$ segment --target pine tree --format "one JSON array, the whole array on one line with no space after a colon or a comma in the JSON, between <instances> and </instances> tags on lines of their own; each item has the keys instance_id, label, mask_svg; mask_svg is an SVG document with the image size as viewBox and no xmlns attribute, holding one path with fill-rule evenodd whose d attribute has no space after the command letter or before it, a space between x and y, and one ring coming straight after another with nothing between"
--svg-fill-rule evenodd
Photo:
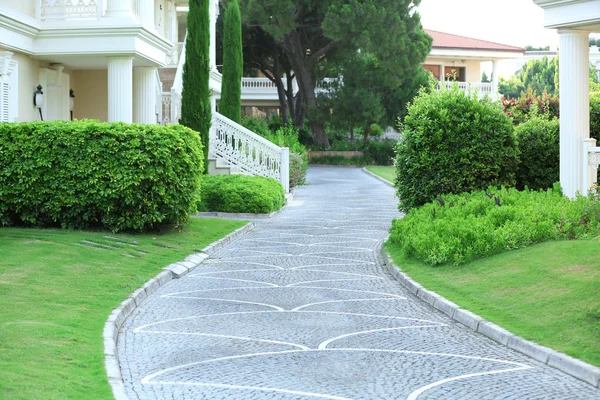
<instances>
[{"instance_id":1,"label":"pine tree","mask_svg":"<svg viewBox=\"0 0 600 400\"><path fill-rule=\"evenodd\" d=\"M211 124L211 94L209 86L210 60L210 19L209 10L210 0L190 0L187 21L186 60L183 69L183 86L180 124L199 132L203 146L205 171L208 164L209 132Z\"/></svg>"},{"instance_id":2,"label":"pine tree","mask_svg":"<svg viewBox=\"0 0 600 400\"><path fill-rule=\"evenodd\" d=\"M228 4L224 17L223 50L223 67L222 90L221 99L219 107L220 113L236 122L240 123L241 117L241 82L243 70L243 58L242 39L241 16L239 6L237 0L233 0Z\"/></svg>"}]
</instances>

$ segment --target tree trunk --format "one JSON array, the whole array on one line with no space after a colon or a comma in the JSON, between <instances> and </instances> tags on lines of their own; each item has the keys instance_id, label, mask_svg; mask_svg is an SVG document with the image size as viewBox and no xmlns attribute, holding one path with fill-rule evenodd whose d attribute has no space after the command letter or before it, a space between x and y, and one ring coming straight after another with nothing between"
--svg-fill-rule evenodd
<instances>
[{"instance_id":1,"label":"tree trunk","mask_svg":"<svg viewBox=\"0 0 600 400\"><path fill-rule=\"evenodd\" d=\"M370 133L370 124L368 124L364 130L363 133L363 141L365 146L367 146L368 142L368 138Z\"/></svg>"},{"instance_id":2,"label":"tree trunk","mask_svg":"<svg viewBox=\"0 0 600 400\"><path fill-rule=\"evenodd\" d=\"M303 110L304 115L299 114L296 116L299 120L303 121L309 109L317 109L317 99L315 93L316 84L312 66L307 60L304 53L299 36L297 32L293 32L284 36L284 48L296 77L298 83L299 91L302 95L304 102L308 108ZM329 147L329 142L324 129L323 123L319 121L310 121L310 124L314 143L321 146Z\"/></svg>"},{"instance_id":3,"label":"tree trunk","mask_svg":"<svg viewBox=\"0 0 600 400\"><path fill-rule=\"evenodd\" d=\"M350 128L350 137L351 145L354 146L354 128L352 125Z\"/></svg>"},{"instance_id":4,"label":"tree trunk","mask_svg":"<svg viewBox=\"0 0 600 400\"><path fill-rule=\"evenodd\" d=\"M275 60L275 67L273 73L274 80L274 84L276 85L281 112L282 121L283 125L287 124L289 119L288 115L288 104L287 100L286 93L282 80L279 61Z\"/></svg>"}]
</instances>

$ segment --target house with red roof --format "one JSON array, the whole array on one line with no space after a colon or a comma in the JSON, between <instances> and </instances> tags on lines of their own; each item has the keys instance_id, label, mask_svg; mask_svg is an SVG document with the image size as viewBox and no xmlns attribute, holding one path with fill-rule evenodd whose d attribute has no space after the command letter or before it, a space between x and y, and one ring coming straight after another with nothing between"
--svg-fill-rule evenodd
<instances>
[{"instance_id":1,"label":"house with red roof","mask_svg":"<svg viewBox=\"0 0 600 400\"><path fill-rule=\"evenodd\" d=\"M525 52L523 48L462 36L426 29L425 31L433 38L432 49L424 64L424 68L429 71L440 81L450 82L454 81L458 83L461 88L465 89L469 88L477 91L482 95L488 94L493 97L497 97L498 87L498 61L522 57ZM481 62L492 62L493 70L490 82L481 82Z\"/></svg>"}]
</instances>

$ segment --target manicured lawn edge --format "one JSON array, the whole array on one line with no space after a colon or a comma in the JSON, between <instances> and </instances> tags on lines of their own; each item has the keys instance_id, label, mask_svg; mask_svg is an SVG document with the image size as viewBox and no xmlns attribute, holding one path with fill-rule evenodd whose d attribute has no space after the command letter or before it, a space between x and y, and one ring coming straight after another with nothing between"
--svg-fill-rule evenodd
<instances>
[{"instance_id":1,"label":"manicured lawn edge","mask_svg":"<svg viewBox=\"0 0 600 400\"><path fill-rule=\"evenodd\" d=\"M600 388L600 368L551 349L521 338L467 310L460 308L459 306L434 292L426 289L421 285L406 275L393 261L388 251L383 244L380 249L382 259L388 270L396 279L412 293L430 305L447 315L454 320L483 335L513 350L523 354L551 367L552 367L594 386Z\"/></svg>"},{"instance_id":2,"label":"manicured lawn edge","mask_svg":"<svg viewBox=\"0 0 600 400\"><path fill-rule=\"evenodd\" d=\"M285 195L286 204L278 210L270 213L261 214L251 213L229 213L216 211L208 212L199 212L191 216L193 218L213 218L236 219L240 219L244 220L253 219L269 219L278 214L293 200L294 196L294 189L291 189L289 193Z\"/></svg>"},{"instance_id":3,"label":"manicured lawn edge","mask_svg":"<svg viewBox=\"0 0 600 400\"><path fill-rule=\"evenodd\" d=\"M373 177L391 187L394 187L393 183L392 183L385 179L367 170L365 166L363 169L362 167L363 172Z\"/></svg>"},{"instance_id":4,"label":"manicured lawn edge","mask_svg":"<svg viewBox=\"0 0 600 400\"><path fill-rule=\"evenodd\" d=\"M145 299L163 285L173 279L179 279L200 265L214 253L240 236L255 228L253 223L249 223L221 239L203 248L201 252L190 255L182 261L171 264L165 267L162 272L147 282L140 288L131 293L118 307L113 310L104 326L103 334L105 361L105 367L112 392L116 400L128 400L120 368L117 350L117 344L118 334L126 319L141 303Z\"/></svg>"}]
</instances>

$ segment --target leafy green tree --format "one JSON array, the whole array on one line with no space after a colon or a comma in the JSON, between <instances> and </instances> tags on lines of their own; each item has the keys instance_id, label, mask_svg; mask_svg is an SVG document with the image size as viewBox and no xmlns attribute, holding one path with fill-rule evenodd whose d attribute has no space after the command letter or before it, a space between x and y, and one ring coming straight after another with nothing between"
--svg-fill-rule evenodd
<instances>
[{"instance_id":1,"label":"leafy green tree","mask_svg":"<svg viewBox=\"0 0 600 400\"><path fill-rule=\"evenodd\" d=\"M527 62L517 73L507 80L501 79L499 83L499 91L506 97L514 98L518 97L529 88L538 93L545 91L552 95L558 94L558 57L549 58L544 56L542 59L534 59Z\"/></svg>"},{"instance_id":2,"label":"leafy green tree","mask_svg":"<svg viewBox=\"0 0 600 400\"><path fill-rule=\"evenodd\" d=\"M239 6L237 0L233 0L228 5L225 12L224 20L223 51L222 93L219 107L220 113L238 123L241 121L241 82L243 70L242 36L241 17Z\"/></svg>"},{"instance_id":3,"label":"leafy green tree","mask_svg":"<svg viewBox=\"0 0 600 400\"><path fill-rule=\"evenodd\" d=\"M481 82L490 82L490 80L485 71L483 71L482 74L481 78Z\"/></svg>"},{"instance_id":4,"label":"leafy green tree","mask_svg":"<svg viewBox=\"0 0 600 400\"><path fill-rule=\"evenodd\" d=\"M326 91L319 94L319 101L323 111L324 119L337 129L346 129L350 132L353 143L355 130L359 130L363 138L363 142L367 144L369 136L373 134L372 129L374 124L383 126L395 124L398 117L403 117L406 113L406 105L416 95L419 88L427 83L427 75L420 65L415 66L410 78L402 76L401 71L393 74L380 68L378 59L372 55L357 54L352 58L342 60L342 65L337 69L343 78L335 80L326 86Z\"/></svg>"},{"instance_id":5,"label":"leafy green tree","mask_svg":"<svg viewBox=\"0 0 600 400\"><path fill-rule=\"evenodd\" d=\"M352 58L358 51L375 56L378 60L381 71L393 72L399 70L405 77L414 72L414 65L420 64L428 54L431 46L431 39L423 30L416 9L421 0L242 0L243 14L246 22L259 26L267 33L272 36L276 44L285 54L294 72L299 89L299 96L305 107L299 107L295 122L302 127L305 117L309 115L314 144L328 146L328 141L318 109L318 101L316 91L319 78L320 64L326 63L336 50Z\"/></svg>"},{"instance_id":6,"label":"leafy green tree","mask_svg":"<svg viewBox=\"0 0 600 400\"><path fill-rule=\"evenodd\" d=\"M187 21L186 60L183 69L183 83L181 113L180 124L186 126L199 133L202 141L204 154L204 166L208 165L209 132L211 124L211 94L209 86L210 60L210 35L208 27L210 23L209 10L209 0L190 0Z\"/></svg>"}]
</instances>

